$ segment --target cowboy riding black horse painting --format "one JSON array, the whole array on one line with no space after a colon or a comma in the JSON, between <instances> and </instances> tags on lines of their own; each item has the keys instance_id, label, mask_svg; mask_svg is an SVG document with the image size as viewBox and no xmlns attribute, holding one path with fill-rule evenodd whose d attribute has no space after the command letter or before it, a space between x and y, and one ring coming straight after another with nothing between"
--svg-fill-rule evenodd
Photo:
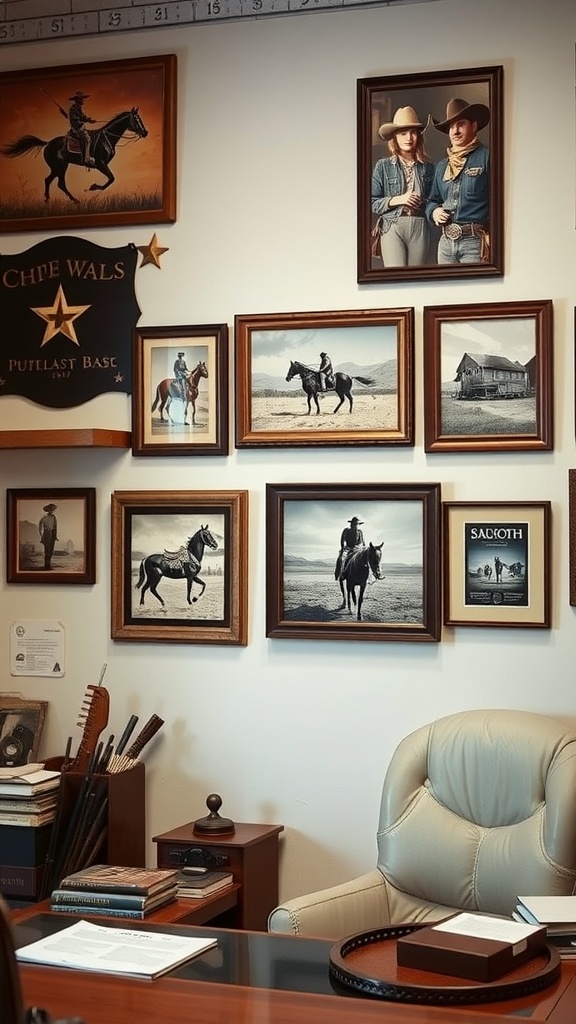
<instances>
[{"instance_id":1,"label":"cowboy riding black horse painting","mask_svg":"<svg viewBox=\"0 0 576 1024\"><path fill-rule=\"evenodd\" d=\"M97 216L97 224L149 223L175 220L175 128L174 105L176 58L172 55L157 57L0 74L0 170L3 186L0 201L0 230L17 231L29 228L83 226Z\"/></svg>"}]
</instances>

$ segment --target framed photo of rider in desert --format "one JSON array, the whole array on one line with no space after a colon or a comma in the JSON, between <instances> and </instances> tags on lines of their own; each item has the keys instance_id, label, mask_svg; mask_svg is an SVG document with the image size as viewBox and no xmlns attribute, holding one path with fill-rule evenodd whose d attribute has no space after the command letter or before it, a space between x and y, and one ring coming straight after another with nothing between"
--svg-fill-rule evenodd
<instances>
[{"instance_id":1,"label":"framed photo of rider in desert","mask_svg":"<svg viewBox=\"0 0 576 1024\"><path fill-rule=\"evenodd\" d=\"M357 81L357 277L358 283L500 276L504 273L503 160L503 67L495 66L363 79Z\"/></svg>"},{"instance_id":2,"label":"framed photo of rider in desert","mask_svg":"<svg viewBox=\"0 0 576 1024\"><path fill-rule=\"evenodd\" d=\"M3 186L0 201L0 232L14 232L174 222L176 217L176 55L155 55L151 57L0 73L0 174Z\"/></svg>"},{"instance_id":3,"label":"framed photo of rider in desert","mask_svg":"<svg viewBox=\"0 0 576 1024\"><path fill-rule=\"evenodd\" d=\"M229 450L228 425L228 325L218 324L171 327L136 327L133 336L132 451L135 456L166 455L227 455Z\"/></svg>"},{"instance_id":4,"label":"framed photo of rider in desert","mask_svg":"<svg viewBox=\"0 0 576 1024\"><path fill-rule=\"evenodd\" d=\"M112 494L112 639L121 641L247 645L248 491L117 491Z\"/></svg>"},{"instance_id":5,"label":"framed photo of rider in desert","mask_svg":"<svg viewBox=\"0 0 576 1024\"><path fill-rule=\"evenodd\" d=\"M235 320L236 366L236 444L237 448L319 446L389 446L414 444L413 398L414 392L414 310L410 308L326 312L238 315Z\"/></svg>"},{"instance_id":6,"label":"framed photo of rider in desert","mask_svg":"<svg viewBox=\"0 0 576 1024\"><path fill-rule=\"evenodd\" d=\"M266 488L266 635L271 638L298 639L389 641L439 641L441 632L440 582L441 560L440 484L332 484L268 484Z\"/></svg>"},{"instance_id":7,"label":"framed photo of rider in desert","mask_svg":"<svg viewBox=\"0 0 576 1024\"><path fill-rule=\"evenodd\" d=\"M551 501L478 502L445 502L443 506L444 561L444 623L451 626L515 627L550 629L551 623L550 548L551 544Z\"/></svg>"}]
</instances>

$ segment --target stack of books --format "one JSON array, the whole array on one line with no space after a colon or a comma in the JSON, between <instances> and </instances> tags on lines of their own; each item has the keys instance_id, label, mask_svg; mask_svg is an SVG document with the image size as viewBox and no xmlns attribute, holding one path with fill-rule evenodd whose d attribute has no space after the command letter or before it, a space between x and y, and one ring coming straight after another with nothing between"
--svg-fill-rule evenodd
<instances>
[{"instance_id":1,"label":"stack of books","mask_svg":"<svg viewBox=\"0 0 576 1024\"><path fill-rule=\"evenodd\" d=\"M31 765L27 768L11 769L12 774L0 774L0 825L27 827L39 827L50 823L55 819L60 778L60 772L44 770L41 765Z\"/></svg>"},{"instance_id":2,"label":"stack of books","mask_svg":"<svg viewBox=\"0 0 576 1024\"><path fill-rule=\"evenodd\" d=\"M57 807L61 772L44 770L42 764L30 764L16 768L0 768L0 892L15 903L37 899L41 889L43 872Z\"/></svg>"},{"instance_id":3,"label":"stack of books","mask_svg":"<svg viewBox=\"0 0 576 1024\"><path fill-rule=\"evenodd\" d=\"M211 870L204 868L182 868L177 875L177 887L176 894L178 898L191 898L202 899L227 887L233 883L233 874L229 872Z\"/></svg>"},{"instance_id":4,"label":"stack of books","mask_svg":"<svg viewBox=\"0 0 576 1024\"><path fill-rule=\"evenodd\" d=\"M518 896L516 908L512 915L515 920L546 926L548 942L555 946L562 958L576 958L576 894L567 896Z\"/></svg>"},{"instance_id":5,"label":"stack of books","mask_svg":"<svg viewBox=\"0 0 576 1024\"><path fill-rule=\"evenodd\" d=\"M51 893L51 911L112 918L117 917L143 919L152 912L176 900L176 883L177 869L152 869L96 864L68 875L61 880L60 886Z\"/></svg>"}]
</instances>

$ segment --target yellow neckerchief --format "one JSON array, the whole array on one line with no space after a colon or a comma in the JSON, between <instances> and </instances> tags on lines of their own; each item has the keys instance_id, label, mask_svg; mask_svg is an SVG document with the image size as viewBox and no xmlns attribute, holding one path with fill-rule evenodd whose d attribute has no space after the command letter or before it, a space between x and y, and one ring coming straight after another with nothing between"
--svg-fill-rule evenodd
<instances>
[{"instance_id":1,"label":"yellow neckerchief","mask_svg":"<svg viewBox=\"0 0 576 1024\"><path fill-rule=\"evenodd\" d=\"M447 148L448 162L442 179L446 181L454 180L461 172L464 168L467 156L477 148L480 143L476 136L467 146L459 148Z\"/></svg>"}]
</instances>

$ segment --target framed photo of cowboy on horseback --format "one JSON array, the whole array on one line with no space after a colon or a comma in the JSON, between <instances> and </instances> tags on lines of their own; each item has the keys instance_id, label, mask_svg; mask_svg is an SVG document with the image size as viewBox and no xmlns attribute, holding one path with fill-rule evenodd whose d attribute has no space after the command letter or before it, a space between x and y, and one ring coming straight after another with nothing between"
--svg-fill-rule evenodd
<instances>
[{"instance_id":1,"label":"framed photo of cowboy on horseback","mask_svg":"<svg viewBox=\"0 0 576 1024\"><path fill-rule=\"evenodd\" d=\"M357 81L357 279L359 283L504 275L503 161L503 67L486 67L363 79Z\"/></svg>"},{"instance_id":2,"label":"framed photo of cowboy on horseback","mask_svg":"<svg viewBox=\"0 0 576 1024\"><path fill-rule=\"evenodd\" d=\"M300 639L391 641L439 641L441 633L440 585L441 559L440 484L268 484L266 487L266 635L271 638Z\"/></svg>"},{"instance_id":3,"label":"framed photo of cowboy on horseback","mask_svg":"<svg viewBox=\"0 0 576 1024\"><path fill-rule=\"evenodd\" d=\"M132 451L135 456L166 455L227 455L229 450L228 381L228 325L222 324L168 327L136 327L133 336Z\"/></svg>"},{"instance_id":4,"label":"framed photo of cowboy on horseback","mask_svg":"<svg viewBox=\"0 0 576 1024\"><path fill-rule=\"evenodd\" d=\"M95 488L7 489L7 582L31 584L92 584L96 582L96 493Z\"/></svg>"},{"instance_id":5,"label":"framed photo of cowboy on horseback","mask_svg":"<svg viewBox=\"0 0 576 1024\"><path fill-rule=\"evenodd\" d=\"M549 629L551 625L551 591L550 568L551 532L551 501L481 502L445 502L443 508L443 525L445 558L444 581L444 623L450 626L519 627Z\"/></svg>"},{"instance_id":6,"label":"framed photo of cowboy on horseback","mask_svg":"<svg viewBox=\"0 0 576 1024\"><path fill-rule=\"evenodd\" d=\"M117 491L112 494L112 639L121 641L247 645L247 627L248 491L206 491Z\"/></svg>"},{"instance_id":7,"label":"framed photo of cowboy on horseback","mask_svg":"<svg viewBox=\"0 0 576 1024\"><path fill-rule=\"evenodd\" d=\"M0 174L3 182L0 200L0 232L14 232L173 222L176 217L176 55L155 55L151 57L0 73Z\"/></svg>"},{"instance_id":8,"label":"framed photo of cowboy on horseback","mask_svg":"<svg viewBox=\"0 0 576 1024\"><path fill-rule=\"evenodd\" d=\"M236 444L237 448L320 446L389 446L414 444L413 395L414 312L412 308L244 315L235 317L236 371Z\"/></svg>"}]
</instances>

